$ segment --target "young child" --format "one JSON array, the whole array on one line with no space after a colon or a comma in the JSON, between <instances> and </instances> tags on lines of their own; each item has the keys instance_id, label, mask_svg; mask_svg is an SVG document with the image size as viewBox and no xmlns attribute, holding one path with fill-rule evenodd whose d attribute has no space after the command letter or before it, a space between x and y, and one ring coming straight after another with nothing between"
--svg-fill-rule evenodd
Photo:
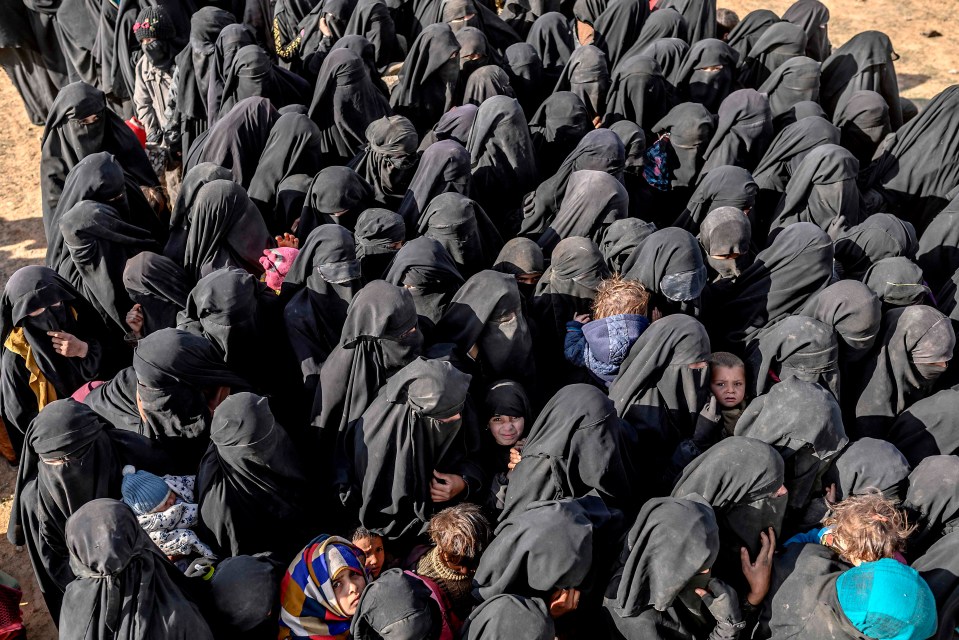
<instances>
[{"instance_id":1,"label":"young child","mask_svg":"<svg viewBox=\"0 0 959 640\"><path fill-rule=\"evenodd\" d=\"M819 543L831 548L845 561L855 566L885 558L893 558L904 564L908 564L902 554L907 539L917 527L910 526L907 519L892 500L888 499L877 490L868 493L849 497L830 506L830 512L823 521L824 527L793 536L784 545L796 543Z\"/></svg>"},{"instance_id":2,"label":"young child","mask_svg":"<svg viewBox=\"0 0 959 640\"><path fill-rule=\"evenodd\" d=\"M744 362L734 354L727 352L713 352L709 358L711 378L710 388L719 405L722 414L723 432L725 436L732 436L738 420L746 406L745 393L746 386Z\"/></svg>"},{"instance_id":3,"label":"young child","mask_svg":"<svg viewBox=\"0 0 959 640\"><path fill-rule=\"evenodd\" d=\"M141 526L160 549L172 561L197 556L216 558L211 548L200 540L196 533L190 529L198 523L198 505L194 503L194 492L195 476L157 476L128 465L123 468L121 491L123 500L135 513Z\"/></svg>"},{"instance_id":4,"label":"young child","mask_svg":"<svg viewBox=\"0 0 959 640\"><path fill-rule=\"evenodd\" d=\"M433 580L449 598L453 612L459 620L464 620L475 603L471 597L472 579L482 554L492 537L492 528L478 505L464 503L444 509L432 517L428 526L428 534L433 544L430 548L411 564L416 574Z\"/></svg>"},{"instance_id":5,"label":"young child","mask_svg":"<svg viewBox=\"0 0 959 640\"><path fill-rule=\"evenodd\" d=\"M360 526L352 533L351 538L352 543L365 554L365 567L368 573L370 580L374 580L379 577L384 568L385 558L385 550L384 541L382 537Z\"/></svg>"},{"instance_id":6,"label":"young child","mask_svg":"<svg viewBox=\"0 0 959 640\"><path fill-rule=\"evenodd\" d=\"M598 288L592 310L592 321L588 314L577 314L567 325L564 352L567 360L575 366L587 368L592 375L608 387L615 378L630 349L650 323L646 316L649 294L640 282L622 278L617 274L603 281Z\"/></svg>"},{"instance_id":7,"label":"young child","mask_svg":"<svg viewBox=\"0 0 959 640\"><path fill-rule=\"evenodd\" d=\"M144 8L138 15L133 30L143 54L138 61L135 68L133 103L136 118L146 132L147 152L154 170L165 186L174 194L177 189L176 179L168 169L168 154L165 148L164 132L173 114L171 106L175 89L176 73L175 57L178 52L174 43L175 27L166 10L158 6Z\"/></svg>"},{"instance_id":8,"label":"young child","mask_svg":"<svg viewBox=\"0 0 959 640\"><path fill-rule=\"evenodd\" d=\"M739 16L732 10L720 7L716 9L717 29L717 33L716 38L728 43L729 36L732 30L737 26L740 21Z\"/></svg>"}]
</instances>

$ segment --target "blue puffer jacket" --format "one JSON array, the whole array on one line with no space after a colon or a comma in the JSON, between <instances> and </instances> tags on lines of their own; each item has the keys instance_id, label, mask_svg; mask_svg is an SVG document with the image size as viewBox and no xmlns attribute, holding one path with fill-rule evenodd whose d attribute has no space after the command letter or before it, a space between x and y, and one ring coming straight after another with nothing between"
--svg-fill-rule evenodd
<instances>
[{"instance_id":1,"label":"blue puffer jacket","mask_svg":"<svg viewBox=\"0 0 959 640\"><path fill-rule=\"evenodd\" d=\"M631 347L649 325L649 321L644 315L620 314L589 322L585 324L575 321L567 321L567 331L564 350L566 359L574 365L587 368L592 374L609 386L616 376Z\"/></svg>"}]
</instances>

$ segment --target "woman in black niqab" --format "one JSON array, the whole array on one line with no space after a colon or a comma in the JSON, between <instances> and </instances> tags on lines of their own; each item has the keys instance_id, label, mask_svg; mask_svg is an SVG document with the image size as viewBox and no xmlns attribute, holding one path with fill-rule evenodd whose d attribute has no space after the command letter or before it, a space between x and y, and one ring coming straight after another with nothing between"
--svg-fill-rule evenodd
<instances>
[{"instance_id":1,"label":"woman in black niqab","mask_svg":"<svg viewBox=\"0 0 959 640\"><path fill-rule=\"evenodd\" d=\"M543 66L538 54L533 46L525 42L510 45L504 53L504 69L508 75L510 85L522 107L526 118L531 118L545 97L544 93L549 90L543 79L544 75Z\"/></svg>"},{"instance_id":2,"label":"woman in black niqab","mask_svg":"<svg viewBox=\"0 0 959 640\"><path fill-rule=\"evenodd\" d=\"M503 244L502 240L493 223L479 205L471 199L456 193L444 193L434 198L426 208L420 218L418 229L419 234L433 239L441 243L452 259L460 273L465 277L472 276L492 264Z\"/></svg>"},{"instance_id":3,"label":"woman in black niqab","mask_svg":"<svg viewBox=\"0 0 959 640\"><path fill-rule=\"evenodd\" d=\"M104 497L90 502L75 512L66 523L66 549L75 579L66 589L60 619L62 638L72 640L107 637L144 640L183 640L187 639L212 640L213 636L198 606L190 597L191 588L183 574L163 554L142 528L132 510L121 501Z\"/></svg>"},{"instance_id":4,"label":"woman in black niqab","mask_svg":"<svg viewBox=\"0 0 959 640\"><path fill-rule=\"evenodd\" d=\"M655 224L635 218L627 218L612 223L605 231L599 247L611 272L622 273L625 262L656 229Z\"/></svg>"},{"instance_id":5,"label":"woman in black niqab","mask_svg":"<svg viewBox=\"0 0 959 640\"><path fill-rule=\"evenodd\" d=\"M437 123L420 140L418 150L423 152L435 143L444 140L452 140L465 147L468 141L468 137L478 111L478 106L474 104L466 104L459 106L453 107L441 117Z\"/></svg>"},{"instance_id":6,"label":"woman in black niqab","mask_svg":"<svg viewBox=\"0 0 959 640\"><path fill-rule=\"evenodd\" d=\"M467 433L472 427L464 418L464 407L471 378L444 361L417 358L391 377L362 417L349 424L344 434L344 451L338 462L337 485L345 506L359 511L359 519L364 527L392 542L422 533L433 511L446 505L433 503L430 496L430 485L436 471L463 476L471 495L480 489L480 468L468 460Z\"/></svg>"},{"instance_id":7,"label":"woman in black niqab","mask_svg":"<svg viewBox=\"0 0 959 640\"><path fill-rule=\"evenodd\" d=\"M397 34L397 29L391 13L384 3L377 0L358 0L346 28L347 33L363 36L373 45L375 52L374 60L377 71L384 74L391 64L402 61L405 56L404 46Z\"/></svg>"},{"instance_id":8,"label":"woman in black niqab","mask_svg":"<svg viewBox=\"0 0 959 640\"><path fill-rule=\"evenodd\" d=\"M463 195L469 195L471 179L471 161L469 152L460 144L452 140L444 140L431 145L422 156L404 197L397 211L404 218L408 235L412 235L413 230L418 228L420 219L427 206L437 196L444 193L453 192Z\"/></svg>"},{"instance_id":9,"label":"woman in black niqab","mask_svg":"<svg viewBox=\"0 0 959 640\"><path fill-rule=\"evenodd\" d=\"M413 125L408 119L402 116L387 116L371 122L366 129L365 136L367 143L347 165L372 187L374 200L382 206L392 210L399 207L413 178L419 159L416 153L419 142L419 138Z\"/></svg>"},{"instance_id":10,"label":"woman in black niqab","mask_svg":"<svg viewBox=\"0 0 959 640\"><path fill-rule=\"evenodd\" d=\"M352 159L366 141L367 127L373 122L390 115L390 108L387 100L376 88L370 79L368 70L360 57L346 49L338 49L328 54L320 69L309 114L319 127L321 135L321 149L329 163L342 164Z\"/></svg>"},{"instance_id":11,"label":"woman in black niqab","mask_svg":"<svg viewBox=\"0 0 959 640\"><path fill-rule=\"evenodd\" d=\"M246 24L228 24L220 30L215 40L212 56L210 74L207 85L205 101L205 119L211 128L219 118L221 103L226 75L232 67L234 58L239 50L247 46L256 44L256 37L251 27ZM183 150L185 158L191 147L184 146Z\"/></svg>"},{"instance_id":12,"label":"woman in black niqab","mask_svg":"<svg viewBox=\"0 0 959 640\"><path fill-rule=\"evenodd\" d=\"M367 283L382 278L406 237L405 224L401 216L386 209L372 208L363 212L357 220L355 235L357 258L360 262L363 281Z\"/></svg>"},{"instance_id":13,"label":"woman in black niqab","mask_svg":"<svg viewBox=\"0 0 959 640\"><path fill-rule=\"evenodd\" d=\"M818 295L812 296L798 314L811 317L833 328L838 337L841 367L862 359L872 348L879 332L882 316L880 310L880 302L876 294L864 284L855 280L842 280L825 288Z\"/></svg>"},{"instance_id":14,"label":"woman in black niqab","mask_svg":"<svg viewBox=\"0 0 959 640\"><path fill-rule=\"evenodd\" d=\"M739 60L744 60L751 49L760 36L771 26L780 22L780 18L773 12L767 9L758 9L747 13L730 32L727 39L728 44L737 51Z\"/></svg>"},{"instance_id":15,"label":"woman in black niqab","mask_svg":"<svg viewBox=\"0 0 959 640\"><path fill-rule=\"evenodd\" d=\"M276 422L266 398L250 393L239 393L229 397L215 410L210 428L210 445L199 466L196 479L196 491L199 514L197 534L211 545L220 557L270 552L284 558L291 557L309 540L315 515L310 512L306 492L306 467L285 429Z\"/></svg>"},{"instance_id":16,"label":"woman in black niqab","mask_svg":"<svg viewBox=\"0 0 959 640\"><path fill-rule=\"evenodd\" d=\"M703 172L706 173L713 169L725 166L739 166L751 171L757 166L771 143L774 136L772 112L766 96L752 89L742 89L733 92L723 100L718 109L718 119L715 132L704 154L705 160Z\"/></svg>"},{"instance_id":17,"label":"woman in black niqab","mask_svg":"<svg viewBox=\"0 0 959 640\"><path fill-rule=\"evenodd\" d=\"M959 458L951 455L933 455L919 462L909 475L909 486L902 507L912 516L910 520L918 525L919 529L909 541L908 553L910 557L919 557L935 542L959 529Z\"/></svg>"},{"instance_id":18,"label":"woman in black niqab","mask_svg":"<svg viewBox=\"0 0 959 640\"><path fill-rule=\"evenodd\" d=\"M646 55L632 55L624 59L613 71L603 123L607 126L622 120L631 121L649 131L672 107L675 101L675 97L657 62Z\"/></svg>"},{"instance_id":19,"label":"woman in black niqab","mask_svg":"<svg viewBox=\"0 0 959 640\"><path fill-rule=\"evenodd\" d=\"M887 437L902 453L912 466L916 466L927 457L940 455L953 456L959 454L959 435L953 427L955 417L959 411L959 389L952 387L940 391L916 402L898 416L890 429Z\"/></svg>"},{"instance_id":20,"label":"woman in black niqab","mask_svg":"<svg viewBox=\"0 0 959 640\"><path fill-rule=\"evenodd\" d=\"M797 104L808 101L818 101L820 93L821 75L821 64L812 59L801 55L786 61L773 72L757 90L767 95L777 131L781 131L784 127L798 120L795 110Z\"/></svg>"},{"instance_id":21,"label":"woman in black niqab","mask_svg":"<svg viewBox=\"0 0 959 640\"><path fill-rule=\"evenodd\" d=\"M657 4L657 10L671 8L681 13L688 27L689 44L694 44L704 39L715 38L717 29L716 12L716 4L708 0L667 0L661 4Z\"/></svg>"},{"instance_id":22,"label":"woman in black niqab","mask_svg":"<svg viewBox=\"0 0 959 640\"><path fill-rule=\"evenodd\" d=\"M627 52L637 41L650 14L649 3L642 0L613 0L594 23L594 37L606 54L608 67L611 71L624 59Z\"/></svg>"},{"instance_id":23,"label":"woman in black niqab","mask_svg":"<svg viewBox=\"0 0 959 640\"><path fill-rule=\"evenodd\" d=\"M185 247L184 268L196 281L211 271L223 267L237 267L259 276L263 269L258 260L273 241L260 213L247 195L244 189L235 182L224 180L214 180L201 187L196 196L194 206L190 213L190 225Z\"/></svg>"},{"instance_id":24,"label":"woman in black niqab","mask_svg":"<svg viewBox=\"0 0 959 640\"><path fill-rule=\"evenodd\" d=\"M901 256L882 259L870 266L863 276L862 281L877 294L884 312L895 307L900 307L924 303L932 295L924 280L922 270L910 259Z\"/></svg>"},{"instance_id":25,"label":"woman in black niqab","mask_svg":"<svg viewBox=\"0 0 959 640\"><path fill-rule=\"evenodd\" d=\"M248 195L261 212L271 234L277 235L290 231L285 219L276 214L278 188L283 180L295 174L315 175L323 166L321 136L319 128L307 115L296 113L287 113L279 117L271 130L248 189Z\"/></svg>"},{"instance_id":26,"label":"woman in black niqab","mask_svg":"<svg viewBox=\"0 0 959 640\"><path fill-rule=\"evenodd\" d=\"M541 176L552 175L557 171L563 161L573 150L583 137L593 129L587 109L581 99L570 91L554 92L543 101L529 121L529 129L535 153L536 165Z\"/></svg>"},{"instance_id":27,"label":"woman in black niqab","mask_svg":"<svg viewBox=\"0 0 959 640\"><path fill-rule=\"evenodd\" d=\"M651 315L654 308L664 315L672 313L686 313L697 315L700 297L706 282L706 270L700 248L694 236L682 229L670 227L655 232L625 261L622 273L624 277L641 282L651 296L648 305Z\"/></svg>"},{"instance_id":28,"label":"woman in black niqab","mask_svg":"<svg viewBox=\"0 0 959 640\"><path fill-rule=\"evenodd\" d=\"M315 228L300 249L284 281L283 290L289 294L296 292L285 307L284 316L288 337L299 365L303 381L309 394L316 389L321 366L338 341L346 318L349 304L362 286L360 264L356 257L355 241L352 234L344 227L327 224Z\"/></svg>"},{"instance_id":29,"label":"woman in black niqab","mask_svg":"<svg viewBox=\"0 0 959 640\"><path fill-rule=\"evenodd\" d=\"M230 170L235 181L245 189L249 187L259 164L259 159L268 142L270 133L280 115L268 99L261 97L249 97L239 102L214 125L210 128L205 137L198 139L194 152L197 163L210 162ZM186 170L193 168L188 160L186 164Z\"/></svg>"},{"instance_id":30,"label":"woman in black niqab","mask_svg":"<svg viewBox=\"0 0 959 640\"><path fill-rule=\"evenodd\" d=\"M265 51L259 45L253 44L245 46L237 51L225 75L222 96L220 100L219 113L213 122L221 120L237 104L248 97L262 97L268 99L274 107L278 109L288 105L303 104L309 96L309 84L302 78L285 69L276 66Z\"/></svg>"},{"instance_id":31,"label":"woman in black niqab","mask_svg":"<svg viewBox=\"0 0 959 640\"><path fill-rule=\"evenodd\" d=\"M137 337L145 336L157 330L176 326L176 315L185 308L191 279L182 267L169 258L152 252L144 251L129 259L123 269L122 282L132 303L138 306L143 323Z\"/></svg>"},{"instance_id":32,"label":"woman in black niqab","mask_svg":"<svg viewBox=\"0 0 959 640\"><path fill-rule=\"evenodd\" d=\"M162 253L179 265L183 264L187 239L191 222L191 212L196 202L196 198L201 188L206 184L215 180L233 180L232 173L228 170L214 163L207 162L198 164L184 174L184 178L180 185L180 192L171 212L169 237Z\"/></svg>"},{"instance_id":33,"label":"woman in black niqab","mask_svg":"<svg viewBox=\"0 0 959 640\"><path fill-rule=\"evenodd\" d=\"M758 89L784 63L793 57L805 55L806 46L806 35L802 28L789 22L780 22L770 26L755 42L740 64L738 80L744 87Z\"/></svg>"},{"instance_id":34,"label":"woman in black niqab","mask_svg":"<svg viewBox=\"0 0 959 640\"><path fill-rule=\"evenodd\" d=\"M678 38L662 38L653 42L639 53L651 58L659 64L664 77L675 91L679 88L679 72L690 48L689 44L685 40Z\"/></svg>"},{"instance_id":35,"label":"woman in black niqab","mask_svg":"<svg viewBox=\"0 0 959 640\"><path fill-rule=\"evenodd\" d=\"M669 134L669 141L666 149L667 185L668 192L656 191L661 203L653 209L659 209L653 220L659 227L667 226L681 211L675 210L687 202L699 179L704 163L704 153L713 135L715 128L712 116L703 105L695 103L682 103L673 108L666 116L654 125L653 132L659 136Z\"/></svg>"},{"instance_id":36,"label":"woman in black niqab","mask_svg":"<svg viewBox=\"0 0 959 640\"><path fill-rule=\"evenodd\" d=\"M491 64L484 66L470 74L465 86L462 100L462 104L473 104L479 106L489 98L496 96L515 98L515 93L510 85L510 79L508 73L499 66Z\"/></svg>"},{"instance_id":37,"label":"woman in black niqab","mask_svg":"<svg viewBox=\"0 0 959 640\"><path fill-rule=\"evenodd\" d=\"M735 87L737 58L734 50L721 40L711 38L694 42L686 54L673 80L683 97L692 102L701 104L707 108L710 113L716 113L722 102Z\"/></svg>"},{"instance_id":38,"label":"woman in black niqab","mask_svg":"<svg viewBox=\"0 0 959 640\"><path fill-rule=\"evenodd\" d=\"M343 166L329 166L317 173L309 186L296 227L296 235L301 243L305 242L311 232L320 226L330 224L342 226L351 231L354 227L359 214L371 204L373 189L354 170Z\"/></svg>"},{"instance_id":39,"label":"woman in black niqab","mask_svg":"<svg viewBox=\"0 0 959 640\"><path fill-rule=\"evenodd\" d=\"M102 151L112 153L130 178L140 186L158 186L158 180L141 145L119 116L106 106L106 98L103 92L83 82L75 82L61 89L51 107L41 142L40 180L44 221L52 220L63 190L66 179L72 168L88 155Z\"/></svg>"},{"instance_id":40,"label":"woman in black niqab","mask_svg":"<svg viewBox=\"0 0 959 640\"><path fill-rule=\"evenodd\" d=\"M828 34L828 24L830 17L829 9L819 0L798 0L789 7L782 16L783 20L802 27L806 35L805 56L820 62L824 61L832 54L832 47Z\"/></svg>"},{"instance_id":41,"label":"woman in black niqab","mask_svg":"<svg viewBox=\"0 0 959 640\"><path fill-rule=\"evenodd\" d=\"M493 640L505 637L515 633L528 640L553 640L556 635L555 625L543 600L507 594L502 594L493 597L476 607L464 623L460 636L465 640Z\"/></svg>"},{"instance_id":42,"label":"woman in black niqab","mask_svg":"<svg viewBox=\"0 0 959 640\"><path fill-rule=\"evenodd\" d=\"M720 546L720 533L716 515L711 507L701 496L691 495L683 498L655 498L646 502L629 532L604 598L604 606L613 625L623 638L672 638L691 640L695 637L699 621L710 621L711 617L702 615L702 599L692 591L697 581L704 571L708 572L718 557Z\"/></svg>"},{"instance_id":43,"label":"woman in black niqab","mask_svg":"<svg viewBox=\"0 0 959 640\"><path fill-rule=\"evenodd\" d=\"M684 18L675 8L658 8L648 15L637 38L625 53L620 57L621 61L642 53L651 43L664 38L676 38L686 41L688 37L688 29Z\"/></svg>"},{"instance_id":44,"label":"woman in black niqab","mask_svg":"<svg viewBox=\"0 0 959 640\"><path fill-rule=\"evenodd\" d=\"M889 107L890 126L895 132L903 125L902 110L899 95L899 89L894 63L899 57L895 52L889 37L880 31L865 31L854 36L835 51L822 64L821 102L827 114L831 116L840 111L852 94L860 90L874 90L884 97Z\"/></svg>"},{"instance_id":45,"label":"woman in black niqab","mask_svg":"<svg viewBox=\"0 0 959 640\"><path fill-rule=\"evenodd\" d=\"M859 161L861 168L865 168L873 159L879 147L891 130L888 105L883 97L874 91L864 90L853 93L841 108L835 113L834 122L841 130L841 145L854 154Z\"/></svg>"},{"instance_id":46,"label":"woman in black niqab","mask_svg":"<svg viewBox=\"0 0 959 640\"><path fill-rule=\"evenodd\" d=\"M494 261L492 270L512 275L517 279L518 287L525 302L529 302L533 295L537 283L544 273L544 259L541 248L534 242L526 238L515 238L506 242Z\"/></svg>"},{"instance_id":47,"label":"woman in black niqab","mask_svg":"<svg viewBox=\"0 0 959 640\"><path fill-rule=\"evenodd\" d=\"M582 170L573 172L570 177L563 202L556 216L539 238L538 243L542 249L545 257L549 257L555 247L562 239L575 236L590 238L598 245L601 241L605 231L613 222L628 217L629 211L629 195L621 182L604 171Z\"/></svg>"},{"instance_id":48,"label":"woman in black niqab","mask_svg":"<svg viewBox=\"0 0 959 640\"><path fill-rule=\"evenodd\" d=\"M706 216L712 211L721 207L735 207L748 215L755 202L759 189L750 172L741 167L725 165L716 167L704 172L684 211L673 225L697 233Z\"/></svg>"},{"instance_id":49,"label":"woman in black niqab","mask_svg":"<svg viewBox=\"0 0 959 640\"><path fill-rule=\"evenodd\" d=\"M425 134L453 104L453 93L459 73L459 55L460 46L451 28L445 22L425 27L412 44L400 73L398 82L391 95L390 104L396 114L407 117L414 125L420 137Z\"/></svg>"},{"instance_id":50,"label":"woman in black niqab","mask_svg":"<svg viewBox=\"0 0 959 640\"><path fill-rule=\"evenodd\" d=\"M852 442L836 457L823 477L823 486L834 484L836 488L835 499L840 500L850 497L864 495L877 491L897 505L906 497L910 466L905 458L895 445L888 441L865 437Z\"/></svg>"},{"instance_id":51,"label":"woman in black niqab","mask_svg":"<svg viewBox=\"0 0 959 640\"><path fill-rule=\"evenodd\" d=\"M794 378L818 384L830 392L838 400L840 396L839 354L838 337L832 327L809 316L793 315L785 318L765 330L759 340L754 343L746 353L747 379L747 395L754 397L767 393L776 383Z\"/></svg>"},{"instance_id":52,"label":"woman in black niqab","mask_svg":"<svg viewBox=\"0 0 959 640\"><path fill-rule=\"evenodd\" d=\"M885 258L904 257L913 260L920 245L916 238L916 233L912 224L895 216L885 213L878 213L870 216L857 225L853 226L840 235L835 242L836 252L836 261L841 265L842 273L845 278L861 280L872 265ZM929 282L935 282L931 277Z\"/></svg>"},{"instance_id":53,"label":"woman in black niqab","mask_svg":"<svg viewBox=\"0 0 959 640\"><path fill-rule=\"evenodd\" d=\"M536 51L542 63L544 76L543 83L547 86L553 86L559 78L575 47L574 39L569 26L569 22L563 14L556 12L548 12L539 17L533 24L527 36L526 42L532 45Z\"/></svg>"},{"instance_id":54,"label":"woman in black niqab","mask_svg":"<svg viewBox=\"0 0 959 640\"><path fill-rule=\"evenodd\" d=\"M404 244L397 254L384 279L392 284L405 287L411 292L420 318L420 329L428 333L443 314L452 297L464 282L463 278L449 254L440 242L428 237L419 237Z\"/></svg>"},{"instance_id":55,"label":"woman in black niqab","mask_svg":"<svg viewBox=\"0 0 959 640\"><path fill-rule=\"evenodd\" d=\"M605 53L598 47L591 45L586 45L578 48L572 53L555 86L554 91L570 91L579 97L587 108L587 113L594 124L600 121L606 109L606 101L611 82L610 72Z\"/></svg>"},{"instance_id":56,"label":"woman in black niqab","mask_svg":"<svg viewBox=\"0 0 959 640\"><path fill-rule=\"evenodd\" d=\"M707 280L714 283L726 279L735 280L752 261L750 248L751 236L751 228L748 218L741 209L734 207L720 207L710 212L703 221L698 237L707 267Z\"/></svg>"}]
</instances>

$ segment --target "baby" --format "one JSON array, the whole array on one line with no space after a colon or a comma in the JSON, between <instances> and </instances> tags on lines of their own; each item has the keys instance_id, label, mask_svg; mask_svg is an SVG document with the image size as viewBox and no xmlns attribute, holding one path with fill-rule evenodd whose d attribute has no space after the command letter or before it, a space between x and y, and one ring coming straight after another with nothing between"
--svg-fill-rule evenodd
<instances>
[{"instance_id":1,"label":"baby","mask_svg":"<svg viewBox=\"0 0 959 640\"><path fill-rule=\"evenodd\" d=\"M649 294L640 282L620 278L618 274L603 281L598 288L592 310L592 321L588 314L577 314L567 324L564 351L567 360L574 365L588 369L590 373L608 387L615 378L630 349L650 323L646 316Z\"/></svg>"},{"instance_id":2,"label":"baby","mask_svg":"<svg viewBox=\"0 0 959 640\"><path fill-rule=\"evenodd\" d=\"M710 364L711 378L710 388L721 410L724 436L732 436L738 420L746 406L745 395L745 366L742 360L734 354L727 352L713 352L709 360Z\"/></svg>"},{"instance_id":3,"label":"baby","mask_svg":"<svg viewBox=\"0 0 959 640\"><path fill-rule=\"evenodd\" d=\"M194 531L189 528L198 524L198 505L193 503L195 476L167 476L160 477L145 471L138 471L132 466L128 465L123 468L123 475L121 491L123 500L135 513L140 525L159 548L171 561L197 555L209 558L216 558L211 548L202 542Z\"/></svg>"}]
</instances>

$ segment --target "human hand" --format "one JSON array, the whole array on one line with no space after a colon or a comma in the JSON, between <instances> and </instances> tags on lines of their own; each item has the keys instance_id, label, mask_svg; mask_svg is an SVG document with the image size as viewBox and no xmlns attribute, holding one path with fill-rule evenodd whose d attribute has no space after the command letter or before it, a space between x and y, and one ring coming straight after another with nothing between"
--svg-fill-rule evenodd
<instances>
[{"instance_id":1,"label":"human hand","mask_svg":"<svg viewBox=\"0 0 959 640\"><path fill-rule=\"evenodd\" d=\"M141 305L138 303L133 305L130 311L126 314L125 321L132 331L138 338L142 336L142 330L144 322Z\"/></svg>"},{"instance_id":2,"label":"human hand","mask_svg":"<svg viewBox=\"0 0 959 640\"><path fill-rule=\"evenodd\" d=\"M834 242L839 238L840 234L844 231L846 219L842 214L832 219L825 230L830 239Z\"/></svg>"},{"instance_id":3,"label":"human hand","mask_svg":"<svg viewBox=\"0 0 959 640\"><path fill-rule=\"evenodd\" d=\"M573 320L580 323L584 324L590 321L590 314L586 313L579 314L573 314Z\"/></svg>"},{"instance_id":4,"label":"human hand","mask_svg":"<svg viewBox=\"0 0 959 640\"><path fill-rule=\"evenodd\" d=\"M290 233L285 233L274 237L278 247L298 248L299 242L297 237Z\"/></svg>"},{"instance_id":5,"label":"human hand","mask_svg":"<svg viewBox=\"0 0 959 640\"><path fill-rule=\"evenodd\" d=\"M826 489L825 494L825 501L828 506L834 505L837 501L837 487L835 483L831 483Z\"/></svg>"},{"instance_id":6,"label":"human hand","mask_svg":"<svg viewBox=\"0 0 959 640\"><path fill-rule=\"evenodd\" d=\"M749 551L745 547L741 547L741 564L743 573L750 587L750 591L746 599L752 606L758 606L765 598L769 591L773 558L776 546L776 539L774 530L771 526L767 532L760 532L761 548L754 563L750 560Z\"/></svg>"},{"instance_id":7,"label":"human hand","mask_svg":"<svg viewBox=\"0 0 959 640\"><path fill-rule=\"evenodd\" d=\"M561 589L554 594L549 603L549 611L552 618L558 618L577 609L581 595L579 589Z\"/></svg>"},{"instance_id":8,"label":"human hand","mask_svg":"<svg viewBox=\"0 0 959 640\"><path fill-rule=\"evenodd\" d=\"M658 308L654 307L651 316L651 320L654 321L660 320L663 316L662 312L658 309Z\"/></svg>"},{"instance_id":9,"label":"human hand","mask_svg":"<svg viewBox=\"0 0 959 640\"><path fill-rule=\"evenodd\" d=\"M60 331L48 331L47 335L51 337L53 346L56 352L65 357L71 358L75 357L84 358L88 352L88 344L71 334Z\"/></svg>"},{"instance_id":10,"label":"human hand","mask_svg":"<svg viewBox=\"0 0 959 640\"><path fill-rule=\"evenodd\" d=\"M509 454L508 471L512 471L522 459L521 449L515 446L510 449Z\"/></svg>"},{"instance_id":11,"label":"human hand","mask_svg":"<svg viewBox=\"0 0 959 640\"><path fill-rule=\"evenodd\" d=\"M431 500L437 503L446 502L463 492L466 488L466 482L462 477L456 474L447 474L434 470L432 479L430 485L430 492Z\"/></svg>"},{"instance_id":12,"label":"human hand","mask_svg":"<svg viewBox=\"0 0 959 640\"><path fill-rule=\"evenodd\" d=\"M739 625L743 622L738 603L738 597L734 589L719 579L711 578L707 586L709 590L699 588L695 589L696 594L700 596L704 603L719 625Z\"/></svg>"},{"instance_id":13,"label":"human hand","mask_svg":"<svg viewBox=\"0 0 959 640\"><path fill-rule=\"evenodd\" d=\"M599 117L598 115L593 118L592 122L594 126L594 128L600 128L602 124L602 120L600 116Z\"/></svg>"},{"instance_id":14,"label":"human hand","mask_svg":"<svg viewBox=\"0 0 959 640\"><path fill-rule=\"evenodd\" d=\"M332 34L325 17L321 17L319 21L319 28L322 34L327 37L330 37Z\"/></svg>"}]
</instances>

